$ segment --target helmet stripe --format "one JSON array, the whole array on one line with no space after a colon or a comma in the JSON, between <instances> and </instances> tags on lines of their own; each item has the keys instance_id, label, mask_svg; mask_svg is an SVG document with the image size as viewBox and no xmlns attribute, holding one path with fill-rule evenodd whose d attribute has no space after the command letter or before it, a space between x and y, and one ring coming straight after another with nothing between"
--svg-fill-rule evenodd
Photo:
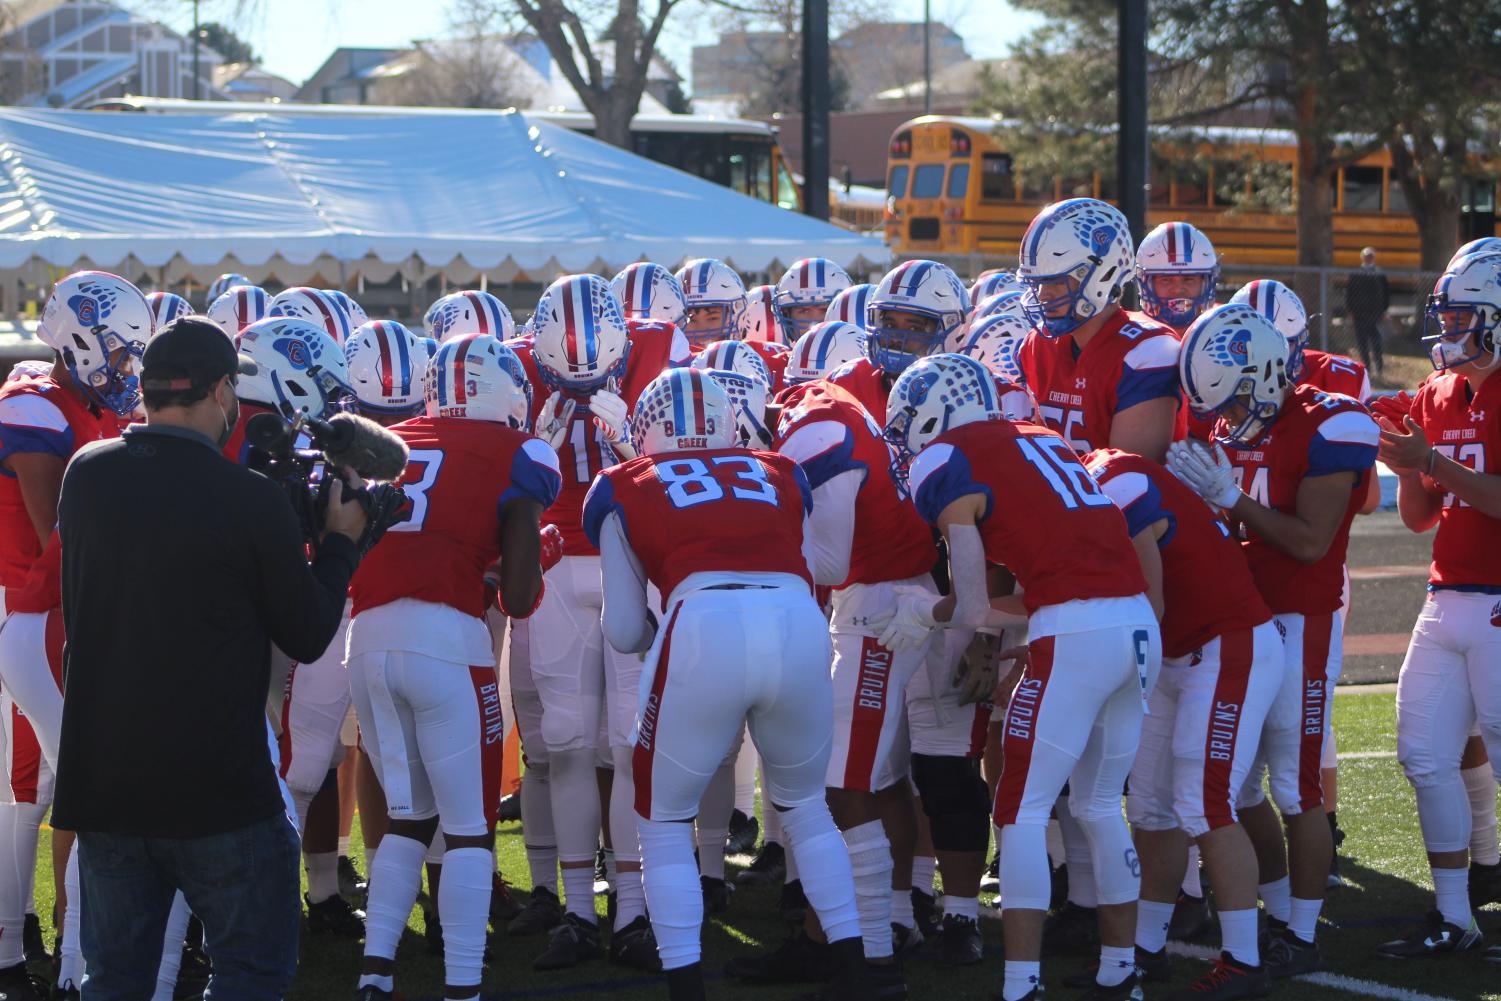
<instances>
[{"instance_id":1,"label":"helmet stripe","mask_svg":"<svg viewBox=\"0 0 1501 1001\"><path fill-rule=\"evenodd\" d=\"M1166 239L1166 250L1168 259L1168 263L1173 264L1178 263L1178 254L1176 234L1177 227L1176 224L1169 224L1166 229L1165 235Z\"/></svg>"},{"instance_id":2,"label":"helmet stripe","mask_svg":"<svg viewBox=\"0 0 1501 1001\"><path fill-rule=\"evenodd\" d=\"M467 403L467 393L466 389L467 377L466 366L469 349L481 335L469 335L462 338L457 348L453 372L454 385L453 390L454 402L458 405L463 405Z\"/></svg>"},{"instance_id":3,"label":"helmet stripe","mask_svg":"<svg viewBox=\"0 0 1501 1001\"><path fill-rule=\"evenodd\" d=\"M816 265L815 278L815 283L820 289L826 284L826 274L825 261L822 257L814 260Z\"/></svg>"},{"instance_id":4,"label":"helmet stripe","mask_svg":"<svg viewBox=\"0 0 1501 1001\"><path fill-rule=\"evenodd\" d=\"M322 323L325 330L333 337L339 338L341 342L345 338L340 337L339 330L340 325L336 321L334 314L323 300L322 296L309 292L306 297L312 301L323 318Z\"/></svg>"},{"instance_id":5,"label":"helmet stripe","mask_svg":"<svg viewBox=\"0 0 1501 1001\"><path fill-rule=\"evenodd\" d=\"M475 316L481 333L491 333L490 326L490 319L485 308L486 304L477 293L466 291L464 296Z\"/></svg>"},{"instance_id":6,"label":"helmet stripe","mask_svg":"<svg viewBox=\"0 0 1501 1001\"><path fill-rule=\"evenodd\" d=\"M683 433L685 426L684 400L685 390L683 380L688 377L686 369L675 369L669 383L672 389L673 407L673 427L679 434Z\"/></svg>"},{"instance_id":7,"label":"helmet stripe","mask_svg":"<svg viewBox=\"0 0 1501 1001\"><path fill-rule=\"evenodd\" d=\"M695 436L707 436L707 431L703 390L702 373L693 373L690 377L691 393L690 408L692 432Z\"/></svg>"},{"instance_id":8,"label":"helmet stripe","mask_svg":"<svg viewBox=\"0 0 1501 1001\"><path fill-rule=\"evenodd\" d=\"M575 316L577 309L574 298L577 293L577 287L572 283L568 283L560 290L564 316L564 352L566 361L571 365L575 366L579 365L579 357Z\"/></svg>"},{"instance_id":9,"label":"helmet stripe","mask_svg":"<svg viewBox=\"0 0 1501 1001\"><path fill-rule=\"evenodd\" d=\"M581 279L576 283L578 290L580 311L584 337L584 356L581 360L583 364L593 365L598 357L595 311L587 298L590 289L589 282Z\"/></svg>"},{"instance_id":10,"label":"helmet stripe","mask_svg":"<svg viewBox=\"0 0 1501 1001\"><path fill-rule=\"evenodd\" d=\"M387 325L383 320L373 325L379 352L379 360L377 368L380 380L381 390L384 397L389 398L393 392L393 360L390 340L387 329Z\"/></svg>"},{"instance_id":11,"label":"helmet stripe","mask_svg":"<svg viewBox=\"0 0 1501 1001\"><path fill-rule=\"evenodd\" d=\"M401 375L400 384L401 395L405 396L411 393L414 373L409 351L408 338L404 336L395 336Z\"/></svg>"},{"instance_id":12,"label":"helmet stripe","mask_svg":"<svg viewBox=\"0 0 1501 1001\"><path fill-rule=\"evenodd\" d=\"M1182 256L1185 263L1193 263L1193 228L1186 223L1182 223L1178 225L1179 230L1180 228L1183 247Z\"/></svg>"},{"instance_id":13,"label":"helmet stripe","mask_svg":"<svg viewBox=\"0 0 1501 1001\"><path fill-rule=\"evenodd\" d=\"M907 277L907 286L906 295L915 296L920 285L932 266L931 262L924 261L918 262ZM899 282L894 290L900 292Z\"/></svg>"}]
</instances>

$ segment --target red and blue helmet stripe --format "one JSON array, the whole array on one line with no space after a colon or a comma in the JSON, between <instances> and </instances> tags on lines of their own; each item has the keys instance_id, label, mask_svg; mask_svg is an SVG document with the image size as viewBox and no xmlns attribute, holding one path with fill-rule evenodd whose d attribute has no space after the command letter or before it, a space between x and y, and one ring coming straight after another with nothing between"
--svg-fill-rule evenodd
<instances>
[{"instance_id":1,"label":"red and blue helmet stripe","mask_svg":"<svg viewBox=\"0 0 1501 1001\"><path fill-rule=\"evenodd\" d=\"M573 276L564 282L558 292L561 298L565 330L564 351L566 360L570 365L585 368L593 365L599 357L599 341L596 325L595 311L591 301L593 289L586 276Z\"/></svg>"},{"instance_id":2,"label":"red and blue helmet stripe","mask_svg":"<svg viewBox=\"0 0 1501 1001\"><path fill-rule=\"evenodd\" d=\"M381 392L388 398L393 395L408 396L411 392L415 374L415 367L409 351L408 338L395 329L392 321L377 321L370 325L374 331L380 357L378 369L381 381Z\"/></svg>"},{"instance_id":3,"label":"red and blue helmet stripe","mask_svg":"<svg viewBox=\"0 0 1501 1001\"><path fill-rule=\"evenodd\" d=\"M678 368L670 371L669 381L672 388L673 426L678 436L707 437L708 433L706 409L704 403L703 381L708 377L702 371L689 368Z\"/></svg>"}]
</instances>

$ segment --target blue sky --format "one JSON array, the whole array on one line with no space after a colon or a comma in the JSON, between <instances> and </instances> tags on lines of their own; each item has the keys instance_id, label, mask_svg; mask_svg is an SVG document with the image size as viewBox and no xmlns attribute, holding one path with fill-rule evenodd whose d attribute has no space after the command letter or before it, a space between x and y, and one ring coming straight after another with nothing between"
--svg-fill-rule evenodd
<instances>
[{"instance_id":1,"label":"blue sky","mask_svg":"<svg viewBox=\"0 0 1501 1001\"><path fill-rule=\"evenodd\" d=\"M446 32L445 0L249 0L262 15L241 25L241 32L262 57L265 67L300 83L313 73L332 49L341 46L397 47L409 44L412 39L438 37ZM932 0L933 19L949 21L964 36L969 53L980 58L1004 55L1007 38L995 28L1000 23L1016 24L1007 5L997 0ZM676 10L665 32L664 52L686 74L692 45L714 40L713 18L702 5L688 3ZM190 5L184 0L150 0L140 5L146 13L184 30L191 25ZM887 0L893 18L917 20L922 17L922 0ZM240 5L231 0L202 0L201 16L204 21L224 17Z\"/></svg>"}]
</instances>

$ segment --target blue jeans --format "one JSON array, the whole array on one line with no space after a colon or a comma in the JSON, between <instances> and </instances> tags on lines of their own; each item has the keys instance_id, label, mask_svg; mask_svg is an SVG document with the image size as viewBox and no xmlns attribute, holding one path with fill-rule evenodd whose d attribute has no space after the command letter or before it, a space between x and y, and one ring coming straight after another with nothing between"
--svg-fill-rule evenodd
<instances>
[{"instance_id":1,"label":"blue jeans","mask_svg":"<svg viewBox=\"0 0 1501 1001\"><path fill-rule=\"evenodd\" d=\"M289 990L297 965L301 913L299 860L301 843L288 816L279 815L227 833L193 839L138 838L96 833L78 834L82 926L80 941L87 968L81 994L85 1001L143 1001L153 996L169 911L175 890L180 890L204 929L205 949L213 962L213 974L204 1001L277 1001Z\"/></svg>"}]
</instances>

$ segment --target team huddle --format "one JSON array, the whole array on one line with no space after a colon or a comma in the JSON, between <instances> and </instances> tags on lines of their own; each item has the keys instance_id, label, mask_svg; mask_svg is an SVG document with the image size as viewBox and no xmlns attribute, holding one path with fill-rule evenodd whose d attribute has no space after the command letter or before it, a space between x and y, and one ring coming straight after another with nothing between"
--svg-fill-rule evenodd
<instances>
[{"instance_id":1,"label":"team huddle","mask_svg":"<svg viewBox=\"0 0 1501 1001\"><path fill-rule=\"evenodd\" d=\"M1217 921L1223 953L1173 998L1266 997L1276 980L1320 968L1317 924L1326 886L1338 880L1331 695L1340 673L1351 522L1378 506L1377 455L1397 475L1400 516L1416 532L1437 526L1429 591L1398 686L1398 756L1414 788L1437 899L1425 925L1379 949L1398 959L1481 947L1472 908L1501 900L1493 765L1501 757L1501 705L1480 678L1501 659L1501 478L1485 473L1501 441L1501 238L1461 247L1427 303L1432 375L1415 393L1374 399L1360 363L1308 347L1308 316L1292 288L1254 280L1219 306L1216 252L1191 224L1165 223L1134 248L1126 218L1105 202L1080 198L1049 205L1026 230L1015 272L987 272L968 287L943 263L907 260L870 286L816 257L751 290L725 262L636 263L613 278L567 274L548 285L525 325L483 290L446 294L426 312L424 335L366 314L347 294L297 287L272 296L239 276L222 275L204 308L243 356L221 446L230 462L256 461L245 427L256 414L322 418L347 408L384 425L406 444L408 515L373 547L354 576L339 637L316 662L284 665L268 705L268 737L305 850L309 928L365 938L359 1001L393 998L396 948L428 871L429 938L444 957L446 998L478 998L490 926L545 936L530 961L545 971L597 958L662 975L672 1001L706 997L699 939L704 916L730 907L725 839L753 849L756 776L766 829L741 883L779 883L788 940L727 967L745 983L813 982L809 999L905 999L903 958L918 949L953 967L983 962L979 893L997 881L1005 942L1002 1001L1040 997L1042 957L1066 941L1098 943L1098 961L1064 980L1088 999L1139 999L1169 979L1168 935ZM56 363L18 366L0 392L0 697L9 795L0 834L0 990L11 998L47 997L25 971L41 929L28 910L38 831L49 802L63 703L57 490L68 457L140 416L135 368L151 335L194 310L186 300L85 271L58 282L37 330ZM532 891L523 907L495 870L503 733L513 722L526 760L518 796ZM358 793L369 868L364 911L353 908L335 822L347 743L370 765ZM80 996L76 857L67 863L55 997ZM179 894L164 945L157 998L172 998L190 910ZM607 884L609 936L596 917L596 876ZM1144 310L1121 305L1134 281Z\"/></svg>"}]
</instances>

